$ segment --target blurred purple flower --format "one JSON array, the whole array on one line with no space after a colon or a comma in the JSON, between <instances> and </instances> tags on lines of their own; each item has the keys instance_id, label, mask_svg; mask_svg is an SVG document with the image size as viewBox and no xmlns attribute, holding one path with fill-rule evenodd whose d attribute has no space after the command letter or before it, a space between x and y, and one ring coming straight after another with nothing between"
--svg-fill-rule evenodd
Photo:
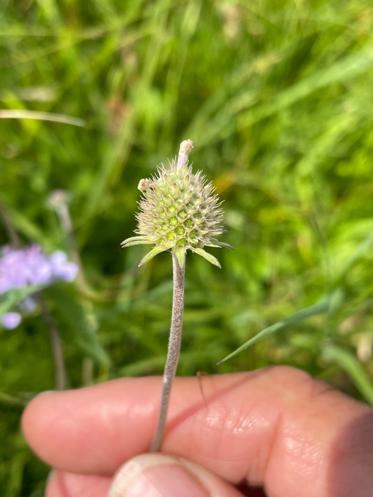
<instances>
[{"instance_id":1,"label":"blurred purple flower","mask_svg":"<svg viewBox=\"0 0 373 497\"><path fill-rule=\"evenodd\" d=\"M4 328L11 330L16 328L20 324L21 320L22 319L20 314L16 312L8 312L0 316L0 322Z\"/></svg>"},{"instance_id":2,"label":"blurred purple flower","mask_svg":"<svg viewBox=\"0 0 373 497\"><path fill-rule=\"evenodd\" d=\"M68 260L66 254L61 251L56 251L49 255L43 252L40 246L35 245L24 248L16 248L9 246L4 247L0 252L0 295L10 290L22 288L32 285L38 285L47 286L57 281L64 281L71 282L76 278L78 271L78 267L75 263ZM5 327L11 329L17 327L22 317L17 313L6 313L0 319L0 323ZM23 309L31 309L35 303L29 298L20 304ZM18 323L16 315L19 316Z\"/></svg>"},{"instance_id":3,"label":"blurred purple flower","mask_svg":"<svg viewBox=\"0 0 373 497\"><path fill-rule=\"evenodd\" d=\"M73 262L68 261L67 256L63 251L56 251L51 254L50 258L50 262L52 271L54 278L69 282L74 280L76 278L78 271L78 266Z\"/></svg>"}]
</instances>

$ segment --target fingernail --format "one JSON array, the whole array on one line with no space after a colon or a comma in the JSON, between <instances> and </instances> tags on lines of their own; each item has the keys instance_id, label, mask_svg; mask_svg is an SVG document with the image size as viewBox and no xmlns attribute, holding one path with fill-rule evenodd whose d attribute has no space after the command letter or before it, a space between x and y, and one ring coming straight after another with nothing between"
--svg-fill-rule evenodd
<instances>
[{"instance_id":1,"label":"fingernail","mask_svg":"<svg viewBox=\"0 0 373 497\"><path fill-rule=\"evenodd\" d=\"M210 495L199 480L183 465L178 463L177 459L168 456L164 456L156 454L149 454L140 456L123 465L115 477L110 490L108 497L173 497L177 495L179 497L208 497Z\"/></svg>"}]
</instances>

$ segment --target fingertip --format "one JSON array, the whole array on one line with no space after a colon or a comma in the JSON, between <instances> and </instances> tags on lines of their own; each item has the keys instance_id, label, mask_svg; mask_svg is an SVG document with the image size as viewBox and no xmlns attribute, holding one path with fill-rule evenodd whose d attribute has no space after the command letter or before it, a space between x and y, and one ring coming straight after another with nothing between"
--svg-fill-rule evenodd
<instances>
[{"instance_id":1,"label":"fingertip","mask_svg":"<svg viewBox=\"0 0 373 497\"><path fill-rule=\"evenodd\" d=\"M44 438L45 430L46 425L51 422L51 413L49 407L50 407L52 398L57 394L53 391L45 391L35 396L29 403L22 414L21 421L21 429L23 434L31 448L39 455L40 440Z\"/></svg>"},{"instance_id":2,"label":"fingertip","mask_svg":"<svg viewBox=\"0 0 373 497\"><path fill-rule=\"evenodd\" d=\"M155 405L155 397L151 393L156 391L151 378L144 380L114 380L110 382L76 390L68 390L61 392L50 392L36 396L27 407L22 418L22 430L27 441L36 454L50 465L66 471L76 471L80 473L97 473L108 475L126 459L134 454L146 451L153 428ZM124 427L132 425L127 436L123 435Z\"/></svg>"},{"instance_id":3,"label":"fingertip","mask_svg":"<svg viewBox=\"0 0 373 497\"><path fill-rule=\"evenodd\" d=\"M183 458L157 453L139 455L123 465L116 474L109 491L108 497L142 497L146 495L156 495L160 497L172 497L176 495L180 497L208 497L212 495L216 497L244 497L238 490L216 475L196 464Z\"/></svg>"}]
</instances>

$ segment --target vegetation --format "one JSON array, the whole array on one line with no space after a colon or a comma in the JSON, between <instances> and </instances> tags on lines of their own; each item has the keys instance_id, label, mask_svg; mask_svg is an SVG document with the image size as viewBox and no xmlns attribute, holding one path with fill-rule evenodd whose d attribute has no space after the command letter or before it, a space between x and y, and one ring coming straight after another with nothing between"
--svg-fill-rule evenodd
<instances>
[{"instance_id":1,"label":"vegetation","mask_svg":"<svg viewBox=\"0 0 373 497\"><path fill-rule=\"evenodd\" d=\"M367 0L264 1L162 0L90 0L3 0L0 15L0 137L1 245L9 244L9 235L17 233L24 245L39 243L48 254L60 248L76 259L78 250L84 271L74 283L58 283L40 293L47 311L60 331L70 387L124 375L161 374L168 334L171 293L170 254L162 254L139 270L136 265L147 248L120 249L120 242L133 234L138 179L151 176L159 162L176 154L181 140L190 137L196 145L191 161L213 181L224 202L226 232L222 238L234 248L215 252L223 266L220 271L195 255L188 253L184 337L179 374L229 372L285 363L299 367L368 402L373 402L373 299L372 115L373 59L373 7ZM31 454L18 430L22 405L36 392L53 388L54 366L47 324L40 306L14 330L0 330L0 439L0 485L3 497L41 496L48 469ZM49 201L56 189L68 192L75 242ZM263 330L267 330L258 342L217 367L216 363ZM1 296L0 309L14 305L23 295Z\"/></svg>"}]
</instances>

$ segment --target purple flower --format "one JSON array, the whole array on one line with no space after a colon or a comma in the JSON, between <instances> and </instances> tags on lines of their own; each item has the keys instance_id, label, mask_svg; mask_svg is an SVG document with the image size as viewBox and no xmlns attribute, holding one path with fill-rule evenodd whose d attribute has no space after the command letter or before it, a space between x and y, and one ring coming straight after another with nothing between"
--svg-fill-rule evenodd
<instances>
[{"instance_id":1,"label":"purple flower","mask_svg":"<svg viewBox=\"0 0 373 497\"><path fill-rule=\"evenodd\" d=\"M3 248L0 257L0 294L4 293L12 289L21 288L31 285L49 285L56 281L73 281L77 275L78 271L78 266L74 263L69 261L65 253L61 251L56 251L49 255L43 252L41 248L37 245L32 246L20 249L9 247Z\"/></svg>"},{"instance_id":2,"label":"purple flower","mask_svg":"<svg viewBox=\"0 0 373 497\"><path fill-rule=\"evenodd\" d=\"M39 246L34 245L24 250L23 249L23 253L24 261L23 259L24 268L23 268L26 284L43 285L47 285L51 282L52 278L52 270L51 265L49 259L47 255L43 253Z\"/></svg>"},{"instance_id":3,"label":"purple flower","mask_svg":"<svg viewBox=\"0 0 373 497\"><path fill-rule=\"evenodd\" d=\"M16 328L20 324L21 320L22 319L20 314L16 312L8 312L0 316L0 322L4 328L11 330Z\"/></svg>"},{"instance_id":4,"label":"purple flower","mask_svg":"<svg viewBox=\"0 0 373 497\"><path fill-rule=\"evenodd\" d=\"M39 245L32 245L25 248L16 248L8 246L4 247L0 252L0 295L12 290L26 287L32 285L48 286L57 281L64 281L71 282L76 278L78 271L78 265L68 260L66 254L61 251L56 251L49 255L44 252ZM21 319L21 315L15 312L9 312L0 317L0 322L5 328L12 329L19 325ZM31 297L20 303L20 307L24 310L31 310L35 304Z\"/></svg>"},{"instance_id":5,"label":"purple flower","mask_svg":"<svg viewBox=\"0 0 373 497\"><path fill-rule=\"evenodd\" d=\"M73 262L69 262L65 253L61 251L56 251L51 254L50 259L50 263L52 271L53 277L57 279L69 282L74 280L76 278L78 271L78 266Z\"/></svg>"}]
</instances>

